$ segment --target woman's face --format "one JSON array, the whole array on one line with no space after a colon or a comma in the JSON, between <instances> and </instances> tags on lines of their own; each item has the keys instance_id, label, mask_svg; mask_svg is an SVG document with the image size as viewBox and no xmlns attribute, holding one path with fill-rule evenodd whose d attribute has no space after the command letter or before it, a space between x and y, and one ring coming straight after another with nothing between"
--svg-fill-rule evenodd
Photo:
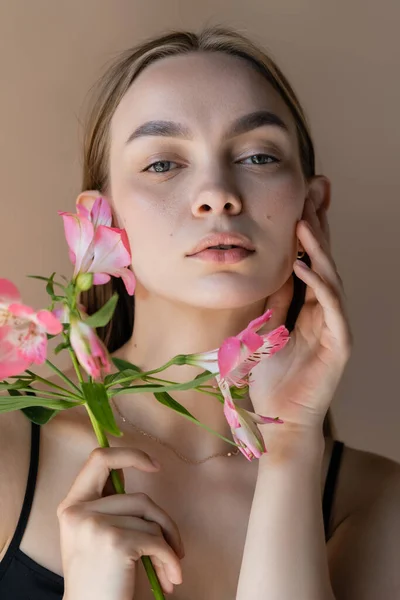
<instances>
[{"instance_id":1,"label":"woman's face","mask_svg":"<svg viewBox=\"0 0 400 600\"><path fill-rule=\"evenodd\" d=\"M302 215L307 186L302 173L294 121L288 108L268 82L242 59L220 53L192 53L158 60L141 72L123 98L112 119L110 151L110 199L119 225L127 230L132 252L132 267L137 279L136 293L155 294L170 300L201 308L227 309L241 307L265 298L281 286L291 275L298 248L295 232L296 224ZM209 262L187 256L198 242L211 231L232 231L244 234L252 241L256 251L242 261L232 264ZM284 126L266 124L234 134L230 133L236 121L247 114L265 110L280 118ZM162 135L142 135L129 139L138 127L155 120L169 121L186 129L186 136Z\"/></svg>"}]
</instances>

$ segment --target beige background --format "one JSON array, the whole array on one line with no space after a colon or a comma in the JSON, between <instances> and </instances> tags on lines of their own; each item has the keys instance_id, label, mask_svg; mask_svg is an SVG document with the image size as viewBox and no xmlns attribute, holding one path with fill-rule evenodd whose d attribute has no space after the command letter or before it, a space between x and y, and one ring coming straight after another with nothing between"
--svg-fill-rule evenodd
<instances>
[{"instance_id":1,"label":"beige background","mask_svg":"<svg viewBox=\"0 0 400 600\"><path fill-rule=\"evenodd\" d=\"M333 199L329 215L334 256L345 285L355 342L353 354L332 405L340 438L350 445L400 460L399 341L400 184L399 179L400 131L399 34L400 4L395 0L382 0L379 4L370 0L261 0L241 1L147 0L0 0L0 114L1 124L0 146L1 194L0 276L10 278L20 287L24 300L38 308L48 300L41 282L26 278L26 274L50 275L53 270L69 275L70 270L59 210L73 210L80 183L80 124L89 88L115 53L146 37L173 28L199 29L206 24L219 23L236 27L268 48L296 89L309 115L316 145L318 170L332 178Z\"/></svg>"}]
</instances>

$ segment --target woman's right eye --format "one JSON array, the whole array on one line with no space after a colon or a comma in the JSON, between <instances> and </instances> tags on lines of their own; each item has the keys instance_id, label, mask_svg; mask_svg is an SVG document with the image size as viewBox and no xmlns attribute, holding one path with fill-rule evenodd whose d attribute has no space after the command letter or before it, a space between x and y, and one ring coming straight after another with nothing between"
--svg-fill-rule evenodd
<instances>
[{"instance_id":1,"label":"woman's right eye","mask_svg":"<svg viewBox=\"0 0 400 600\"><path fill-rule=\"evenodd\" d=\"M175 164L179 164L172 161L156 161L144 169L144 171L147 171L155 173L165 173L169 171L163 170L163 169L162 165ZM156 166L160 166L161 164L161 168L156 168L156 170L152 171L150 170L151 168Z\"/></svg>"}]
</instances>

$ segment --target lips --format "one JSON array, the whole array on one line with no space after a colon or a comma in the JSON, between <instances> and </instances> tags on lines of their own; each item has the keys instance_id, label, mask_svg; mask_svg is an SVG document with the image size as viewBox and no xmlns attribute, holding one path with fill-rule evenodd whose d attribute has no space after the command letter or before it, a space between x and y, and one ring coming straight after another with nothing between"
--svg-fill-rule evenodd
<instances>
[{"instance_id":1,"label":"lips","mask_svg":"<svg viewBox=\"0 0 400 600\"><path fill-rule=\"evenodd\" d=\"M250 239L246 236L242 234L234 232L223 232L219 233L211 233L200 241L190 252L187 256L191 256L207 249L222 245L223 246L233 246L243 248L251 251L255 251L255 248Z\"/></svg>"}]
</instances>

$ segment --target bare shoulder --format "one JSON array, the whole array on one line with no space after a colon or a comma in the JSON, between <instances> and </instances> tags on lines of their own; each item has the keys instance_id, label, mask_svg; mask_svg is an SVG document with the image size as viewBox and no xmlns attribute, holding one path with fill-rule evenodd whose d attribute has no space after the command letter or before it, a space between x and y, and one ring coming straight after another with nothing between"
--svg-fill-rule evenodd
<instances>
[{"instance_id":1,"label":"bare shoulder","mask_svg":"<svg viewBox=\"0 0 400 600\"><path fill-rule=\"evenodd\" d=\"M356 511L361 510L376 500L382 493L384 489L395 481L400 477L400 464L393 460L377 454L367 451L361 450L345 445L343 451L341 466L338 478L337 500L340 505L341 521L345 518Z\"/></svg>"},{"instance_id":2,"label":"bare shoulder","mask_svg":"<svg viewBox=\"0 0 400 600\"><path fill-rule=\"evenodd\" d=\"M30 421L21 410L17 410L0 414L0 561L15 530L22 507L25 492L30 460L31 434L32 426ZM45 384L39 384L34 385L38 389L46 388ZM66 371L64 373L74 380L72 372ZM57 376L48 376L49 381L56 381ZM1 392L0 397L6 395L8 392Z\"/></svg>"},{"instance_id":3,"label":"bare shoulder","mask_svg":"<svg viewBox=\"0 0 400 600\"><path fill-rule=\"evenodd\" d=\"M378 600L400 597L400 572L398 568L398 559L400 552L400 463L377 454L345 446L338 481L333 531L327 546L328 560L334 594L337 600Z\"/></svg>"},{"instance_id":4,"label":"bare shoulder","mask_svg":"<svg viewBox=\"0 0 400 600\"><path fill-rule=\"evenodd\" d=\"M11 534L15 529L22 506L25 490L30 456L28 444L30 443L30 431L31 427L29 421L21 411L14 411L0 414L0 532L0 558L3 549L8 543Z\"/></svg>"}]
</instances>

